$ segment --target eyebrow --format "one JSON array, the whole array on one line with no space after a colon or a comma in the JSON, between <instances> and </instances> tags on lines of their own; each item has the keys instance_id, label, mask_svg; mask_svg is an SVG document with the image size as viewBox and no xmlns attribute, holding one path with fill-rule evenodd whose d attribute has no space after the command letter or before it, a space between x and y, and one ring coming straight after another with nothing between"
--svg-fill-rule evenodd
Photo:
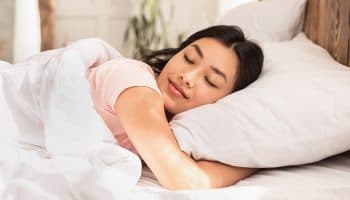
<instances>
[{"instance_id":1,"label":"eyebrow","mask_svg":"<svg viewBox=\"0 0 350 200\"><path fill-rule=\"evenodd\" d=\"M204 57L202 52L200 48L197 44L192 44L191 46L194 48L201 58L203 58Z\"/></svg>"},{"instance_id":2,"label":"eyebrow","mask_svg":"<svg viewBox=\"0 0 350 200\"><path fill-rule=\"evenodd\" d=\"M210 66L211 69L218 75L224 78L225 82L227 82L227 79L225 73L224 73L217 68L213 66ZM194 48L201 58L205 57L204 56L202 51L198 45L196 44L194 44L190 45Z\"/></svg>"},{"instance_id":3,"label":"eyebrow","mask_svg":"<svg viewBox=\"0 0 350 200\"><path fill-rule=\"evenodd\" d=\"M213 66L210 66L210 67L215 73L224 78L225 82L227 82L226 75L221 71L217 68Z\"/></svg>"}]
</instances>

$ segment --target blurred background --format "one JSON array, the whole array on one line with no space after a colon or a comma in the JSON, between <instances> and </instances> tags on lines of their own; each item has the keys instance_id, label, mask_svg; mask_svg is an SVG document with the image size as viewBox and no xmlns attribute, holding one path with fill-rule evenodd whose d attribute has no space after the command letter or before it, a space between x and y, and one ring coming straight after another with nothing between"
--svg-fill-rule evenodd
<instances>
[{"instance_id":1,"label":"blurred background","mask_svg":"<svg viewBox=\"0 0 350 200\"><path fill-rule=\"evenodd\" d=\"M128 57L142 56L143 52L148 49L157 49L169 46L176 46L181 39L200 29L214 24L218 17L233 7L255 0L139 0L26 0L0 0L0 60L11 62L19 62L41 51L62 47L78 39L93 37L102 38Z\"/></svg>"}]
</instances>

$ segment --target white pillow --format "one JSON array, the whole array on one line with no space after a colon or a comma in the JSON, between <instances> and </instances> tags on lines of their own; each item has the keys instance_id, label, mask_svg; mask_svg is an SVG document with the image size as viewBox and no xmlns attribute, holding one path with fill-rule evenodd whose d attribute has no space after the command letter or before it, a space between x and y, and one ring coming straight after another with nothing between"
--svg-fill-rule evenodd
<instances>
[{"instance_id":1,"label":"white pillow","mask_svg":"<svg viewBox=\"0 0 350 200\"><path fill-rule=\"evenodd\" d=\"M236 25L241 27L248 39L253 39L259 41L278 41L291 40L297 33L301 32L306 4L306 0L264 0L262 1L249 3L233 8L218 19L216 24L221 24Z\"/></svg>"},{"instance_id":2,"label":"white pillow","mask_svg":"<svg viewBox=\"0 0 350 200\"><path fill-rule=\"evenodd\" d=\"M311 42L304 33L300 33L296 38L290 41L275 43L263 43L262 46L264 50L266 61L260 78L245 89L229 95L216 103L199 107L176 115L170 123L181 149L195 159L216 160L230 165L246 167L275 167L302 164L314 162L350 149L350 69L336 62L325 50Z\"/></svg>"}]
</instances>

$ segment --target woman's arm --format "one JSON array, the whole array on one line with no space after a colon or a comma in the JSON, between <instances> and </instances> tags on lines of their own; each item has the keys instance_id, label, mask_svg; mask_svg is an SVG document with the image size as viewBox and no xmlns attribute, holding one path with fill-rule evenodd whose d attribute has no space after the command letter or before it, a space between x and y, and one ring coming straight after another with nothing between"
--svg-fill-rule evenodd
<instances>
[{"instance_id":1,"label":"woman's arm","mask_svg":"<svg viewBox=\"0 0 350 200\"><path fill-rule=\"evenodd\" d=\"M216 162L204 161L194 161L187 155L181 151L171 130L165 117L164 106L160 96L156 91L147 87L131 87L122 92L115 104L115 109L120 120L129 138L134 145L140 155L158 179L161 185L168 189L188 189L211 188L224 187L230 185L255 172L255 169L233 167Z\"/></svg>"}]
</instances>

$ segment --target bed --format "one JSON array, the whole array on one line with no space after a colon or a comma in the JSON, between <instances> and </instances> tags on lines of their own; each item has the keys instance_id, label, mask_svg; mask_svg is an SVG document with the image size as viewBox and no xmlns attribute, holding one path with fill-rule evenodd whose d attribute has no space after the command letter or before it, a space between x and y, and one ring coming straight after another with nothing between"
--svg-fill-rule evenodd
<instances>
[{"instance_id":1,"label":"bed","mask_svg":"<svg viewBox=\"0 0 350 200\"><path fill-rule=\"evenodd\" d=\"M350 151L337 155L315 163L298 166L293 166L270 169L264 169L232 186L219 189L170 191L162 188L152 173L147 167L143 166L140 180L131 174L140 168L140 163L131 155L121 149L117 152L111 150L112 146L104 146L102 150L84 160L76 157L62 156L50 161L51 155L45 153L45 149L40 147L40 141L36 144L29 145L24 142L18 144L23 148L15 154L19 159L27 160L25 162L3 160L14 152L9 152L7 147L0 145L1 155L0 193L4 199L113 199L109 191L115 191L117 199L249 199L254 200L269 199L350 199ZM325 49L340 63L350 67L350 2L346 0L308 0L307 8L303 30L310 39ZM10 113L9 109L4 109L1 116L2 130L12 130L14 125L9 119ZM63 149L59 146L54 150L71 152L76 150L80 143L76 143L70 138ZM80 77L60 77L70 83L63 89L64 93L71 83L76 86L83 83L69 81L78 79ZM130 192L123 194L121 189L134 184L137 179L137 187L132 187ZM11 66L0 62L0 71L6 70ZM10 141L10 135L2 131L0 136ZM64 56L73 57L75 52L65 52ZM86 170L86 166L93 163L96 168ZM87 139L84 135L76 137L76 141ZM78 107L76 111L77 117L83 118ZM112 57L117 55L110 49L107 53ZM6 108L6 104L0 100L0 108ZM83 128L89 129L89 125L86 121ZM120 159L115 160L115 154L119 155ZM120 174L117 170L129 172ZM62 106L58 108L62 110L68 109ZM78 127L66 127L70 130ZM69 118L75 120L74 115ZM97 138L101 141L105 138ZM100 159L101 153L104 158ZM21 177L16 179L10 177Z\"/></svg>"},{"instance_id":2,"label":"bed","mask_svg":"<svg viewBox=\"0 0 350 200\"><path fill-rule=\"evenodd\" d=\"M162 189L153 175L148 168L144 168L141 179L135 191L138 196L134 198L149 197L153 199L253 199L251 200L270 199L348 199L350 195L350 151L335 156L315 163L305 165L261 170L256 174L243 180L232 186L220 189L193 191L183 191L173 192ZM307 5L303 31L310 39L327 50L336 60L346 66L350 66L350 2L346 0L333 1L321 0L309 0Z\"/></svg>"}]
</instances>

